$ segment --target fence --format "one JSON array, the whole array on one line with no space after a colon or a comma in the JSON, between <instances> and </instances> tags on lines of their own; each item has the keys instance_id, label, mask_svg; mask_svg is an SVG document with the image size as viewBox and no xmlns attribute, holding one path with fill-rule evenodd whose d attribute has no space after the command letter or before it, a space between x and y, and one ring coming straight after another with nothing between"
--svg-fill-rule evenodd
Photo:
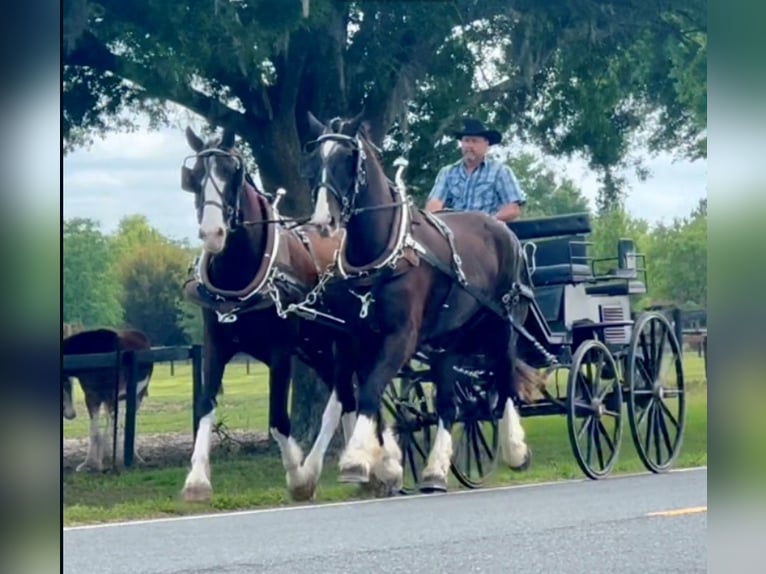
<instances>
[{"instance_id":1,"label":"fence","mask_svg":"<svg viewBox=\"0 0 766 574\"><path fill-rule=\"evenodd\" d=\"M198 399L202 386L202 347L198 345L184 347L154 347L149 350L139 351L118 351L105 353L82 355L63 355L62 375L74 375L78 371L113 369L115 374L114 397L115 408L113 420L112 438L113 444L113 466L116 465L117 428L119 415L119 403L118 398L120 374L125 373L126 387L124 449L124 467L131 467L134 461L137 400L137 379L135 375L138 365L187 360L192 361L192 426L195 439L199 423L198 408Z\"/></svg>"}]
</instances>

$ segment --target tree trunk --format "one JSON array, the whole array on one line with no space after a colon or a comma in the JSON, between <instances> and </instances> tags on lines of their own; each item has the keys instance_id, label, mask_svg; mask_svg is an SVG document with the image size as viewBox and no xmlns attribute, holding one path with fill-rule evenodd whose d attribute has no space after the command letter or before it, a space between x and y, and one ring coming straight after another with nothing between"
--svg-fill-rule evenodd
<instances>
[{"instance_id":1,"label":"tree trunk","mask_svg":"<svg viewBox=\"0 0 766 574\"><path fill-rule=\"evenodd\" d=\"M284 187L287 193L280 204L280 213L289 217L305 217L311 214L311 202L307 183L300 177L300 146L294 117L283 113L272 121L259 127L257 134L248 134L248 139L259 167L261 179L266 192L273 193L280 187ZM321 425L322 414L329 395L327 387L314 371L295 357L293 364L291 404L291 433L307 451L317 434Z\"/></svg>"}]
</instances>

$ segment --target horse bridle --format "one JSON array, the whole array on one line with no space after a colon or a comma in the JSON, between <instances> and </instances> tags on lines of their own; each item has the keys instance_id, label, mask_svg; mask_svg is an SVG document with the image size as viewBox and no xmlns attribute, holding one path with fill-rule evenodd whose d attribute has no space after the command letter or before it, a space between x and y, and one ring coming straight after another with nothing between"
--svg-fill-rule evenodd
<instances>
[{"instance_id":1,"label":"horse bridle","mask_svg":"<svg viewBox=\"0 0 766 574\"><path fill-rule=\"evenodd\" d=\"M235 153L218 148L210 148L201 151L195 155L189 156L184 160L192 158L201 159L205 170L201 185L200 193L204 193L206 185L209 180L221 201L204 199L198 210L198 219L202 217L202 212L206 206L216 207L221 210L229 231L241 224L242 213L240 205L240 198L244 186L245 176L244 164L239 156ZM235 204L233 207L226 203L224 191L220 189L216 181L212 176L212 168L209 161L214 156L230 157L235 160L236 164L235 176L238 176Z\"/></svg>"},{"instance_id":2,"label":"horse bridle","mask_svg":"<svg viewBox=\"0 0 766 574\"><path fill-rule=\"evenodd\" d=\"M316 204L320 190L324 188L335 197L341 207L341 218L344 225L350 219L360 188L366 184L366 171L364 167L365 154L359 138L337 133L327 133L321 135L315 140L306 143L306 149L314 145L318 150L325 141L333 141L350 146L357 156L356 177L351 199L345 194L341 193L326 177L326 161L323 157L320 180L311 190L312 203Z\"/></svg>"}]
</instances>

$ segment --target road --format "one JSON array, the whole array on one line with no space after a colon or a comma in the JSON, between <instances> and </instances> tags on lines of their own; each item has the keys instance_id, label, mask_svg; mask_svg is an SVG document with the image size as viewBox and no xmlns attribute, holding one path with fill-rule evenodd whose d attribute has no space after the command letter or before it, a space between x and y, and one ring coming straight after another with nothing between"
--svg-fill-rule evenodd
<instances>
[{"instance_id":1,"label":"road","mask_svg":"<svg viewBox=\"0 0 766 574\"><path fill-rule=\"evenodd\" d=\"M548 573L689 573L706 571L707 470L697 469L664 474L615 477L600 481L581 481L411 497L159 520L63 530L64 574L149 574L362 573L425 573L480 572L509 574L513 572Z\"/></svg>"}]
</instances>

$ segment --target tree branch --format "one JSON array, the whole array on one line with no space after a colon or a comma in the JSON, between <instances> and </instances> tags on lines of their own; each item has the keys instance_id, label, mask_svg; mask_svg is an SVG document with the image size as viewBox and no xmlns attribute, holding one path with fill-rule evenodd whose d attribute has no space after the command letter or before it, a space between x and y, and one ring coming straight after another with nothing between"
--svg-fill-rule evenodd
<instances>
[{"instance_id":1,"label":"tree branch","mask_svg":"<svg viewBox=\"0 0 766 574\"><path fill-rule=\"evenodd\" d=\"M90 32L85 32L78 41L76 47L65 59L65 65L76 67L90 68L99 73L111 73L140 87L148 97L173 102L198 114L214 125L226 125L238 130L245 126L245 115L228 107L216 98L208 96L197 90L179 83L168 83L166 79L155 72L139 66L112 52L97 38Z\"/></svg>"}]
</instances>

